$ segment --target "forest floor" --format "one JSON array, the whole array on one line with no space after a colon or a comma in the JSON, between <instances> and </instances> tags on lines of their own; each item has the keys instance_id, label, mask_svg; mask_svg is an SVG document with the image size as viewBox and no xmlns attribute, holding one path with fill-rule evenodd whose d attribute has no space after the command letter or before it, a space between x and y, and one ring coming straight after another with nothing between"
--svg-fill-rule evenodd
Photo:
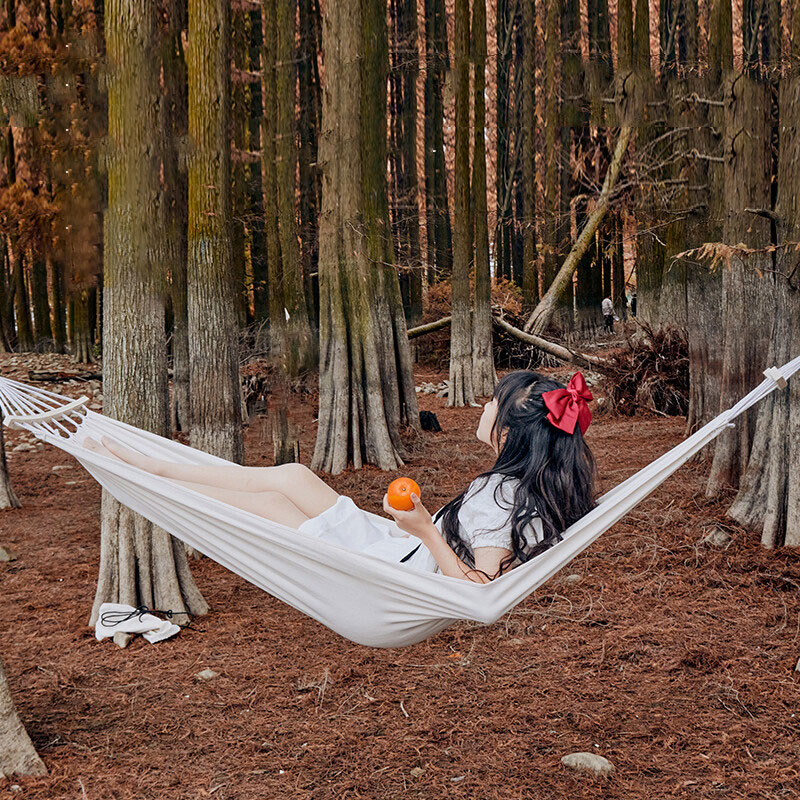
<instances>
[{"instance_id":1,"label":"forest floor","mask_svg":"<svg viewBox=\"0 0 800 800\"><path fill-rule=\"evenodd\" d=\"M25 433L8 431L9 471L24 508L0 512L0 543L15 552L16 560L0 564L0 652L20 716L50 772L46 777L0 780L0 797L90 800L215 800L443 798L800 798L800 553L760 549L758 535L731 524L723 515L730 496L712 501L703 496L707 465L699 460L683 468L560 573L493 626L464 622L406 649L372 649L352 644L205 558L191 567L213 611L173 638L152 646L138 636L122 651L109 640L97 642L88 626L99 561L99 486L70 457L51 447L14 448L30 441ZM420 407L435 412L443 430L408 442L414 456L402 471L419 482L426 507L434 511L492 463L491 453L474 435L481 408L450 409L433 394L420 394ZM597 457L603 490L608 489L680 441L685 431L682 418L597 418L586 436ZM376 513L391 474L368 468L326 478L333 487ZM301 437L301 461L309 464L315 435L316 395L300 396L291 414ZM601 754L617 767L610 779L573 772L559 760L575 750ZM265 418L256 418L246 431L248 465L270 465L273 451ZM0 375L26 380L28 369L58 358L0 356ZM718 525L733 538L725 548L700 543ZM47 386L71 397L87 392L87 383ZM419 367L416 382L441 381L447 375ZM207 667L220 675L200 683L193 676Z\"/></svg>"}]
</instances>

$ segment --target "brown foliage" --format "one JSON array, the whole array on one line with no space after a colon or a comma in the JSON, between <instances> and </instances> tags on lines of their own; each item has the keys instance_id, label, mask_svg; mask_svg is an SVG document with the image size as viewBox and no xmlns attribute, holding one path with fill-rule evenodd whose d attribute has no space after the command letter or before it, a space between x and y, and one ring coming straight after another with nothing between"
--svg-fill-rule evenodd
<instances>
[{"instance_id":1,"label":"brown foliage","mask_svg":"<svg viewBox=\"0 0 800 800\"><path fill-rule=\"evenodd\" d=\"M598 411L613 412L631 417L638 410L646 410L669 416L683 416L688 413L689 395L689 368L688 345L685 332L675 328L661 328L656 331L645 323L637 321L643 335L626 336L626 347L607 356L608 366L599 385L598 393L604 396L604 402L598 405Z\"/></svg>"}]
</instances>

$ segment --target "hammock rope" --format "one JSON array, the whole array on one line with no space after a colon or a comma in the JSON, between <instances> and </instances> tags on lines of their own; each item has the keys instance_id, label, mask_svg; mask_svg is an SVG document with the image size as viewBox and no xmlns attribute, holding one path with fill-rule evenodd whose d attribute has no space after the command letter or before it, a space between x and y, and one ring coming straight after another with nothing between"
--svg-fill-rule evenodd
<instances>
[{"instance_id":1,"label":"hammock rope","mask_svg":"<svg viewBox=\"0 0 800 800\"><path fill-rule=\"evenodd\" d=\"M229 464L225 460L92 411L82 402L0 376L0 406L7 426L24 429L71 455L118 501L268 593L358 644L380 647L399 647L421 641L460 619L488 624L496 621L565 566L745 412L791 378L800 368L799 357L782 366L769 368L766 379L731 408L601 497L595 508L563 533L563 539L539 556L484 585L429 572L354 551L315 538L230 505L82 446L83 438L108 436L135 450L160 459L199 465Z\"/></svg>"}]
</instances>

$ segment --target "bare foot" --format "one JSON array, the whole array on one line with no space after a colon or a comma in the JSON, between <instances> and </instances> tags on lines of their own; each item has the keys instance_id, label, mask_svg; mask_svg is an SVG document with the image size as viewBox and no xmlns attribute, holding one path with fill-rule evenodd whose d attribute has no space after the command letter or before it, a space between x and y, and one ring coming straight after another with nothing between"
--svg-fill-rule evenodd
<instances>
[{"instance_id":1,"label":"bare foot","mask_svg":"<svg viewBox=\"0 0 800 800\"><path fill-rule=\"evenodd\" d=\"M87 449L108 457L117 457L100 443L91 437L87 436L82 442L82 446Z\"/></svg>"},{"instance_id":2,"label":"bare foot","mask_svg":"<svg viewBox=\"0 0 800 800\"><path fill-rule=\"evenodd\" d=\"M101 437L102 446L114 456L127 463L145 470L149 469L151 459L129 448L106 436Z\"/></svg>"}]
</instances>

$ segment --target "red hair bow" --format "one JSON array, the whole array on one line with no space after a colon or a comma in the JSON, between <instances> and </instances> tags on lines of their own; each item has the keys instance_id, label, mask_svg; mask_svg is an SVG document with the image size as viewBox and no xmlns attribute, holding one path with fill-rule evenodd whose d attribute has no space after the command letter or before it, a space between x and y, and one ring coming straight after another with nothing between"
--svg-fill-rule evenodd
<instances>
[{"instance_id":1,"label":"red hair bow","mask_svg":"<svg viewBox=\"0 0 800 800\"><path fill-rule=\"evenodd\" d=\"M542 393L542 398L549 412L547 416L548 421L556 427L568 434L574 434L576 422L584 435L593 417L586 403L594 398L589 390L581 372L576 372L572 377L566 387Z\"/></svg>"}]
</instances>

